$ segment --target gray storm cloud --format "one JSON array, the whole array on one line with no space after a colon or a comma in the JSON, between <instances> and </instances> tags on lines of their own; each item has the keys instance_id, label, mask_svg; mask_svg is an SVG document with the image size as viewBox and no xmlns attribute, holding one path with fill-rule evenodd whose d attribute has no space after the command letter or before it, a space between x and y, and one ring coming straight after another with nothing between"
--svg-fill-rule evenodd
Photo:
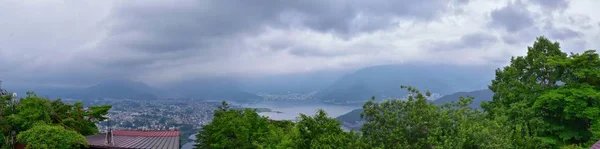
<instances>
[{"instance_id":1,"label":"gray storm cloud","mask_svg":"<svg viewBox=\"0 0 600 149\"><path fill-rule=\"evenodd\" d=\"M399 62L422 61L432 62L452 60L451 56L469 53L473 62L482 63L487 59L503 59L514 53L506 50L524 46L539 35L546 35L556 40L585 43L597 35L599 16L589 13L575 13L571 10L583 10L578 3L559 0L547 1L533 0L529 1L491 2L480 0L442 0L424 1L420 0L326 1L316 0L294 1L239 1L231 0L209 1L184 0L178 1L161 1L157 0L143 1L132 0L91 2L69 1L50 1L39 3L20 1L0 1L0 8L0 51L0 79L10 80L14 83L32 85L83 85L109 79L134 79L157 84L200 77L280 74L339 69L354 69L366 66ZM470 20L462 24L457 24L449 19ZM440 51L452 51L456 54L435 54ZM545 15L549 10L557 15ZM469 63L457 60L457 64Z\"/></svg>"}]
</instances>

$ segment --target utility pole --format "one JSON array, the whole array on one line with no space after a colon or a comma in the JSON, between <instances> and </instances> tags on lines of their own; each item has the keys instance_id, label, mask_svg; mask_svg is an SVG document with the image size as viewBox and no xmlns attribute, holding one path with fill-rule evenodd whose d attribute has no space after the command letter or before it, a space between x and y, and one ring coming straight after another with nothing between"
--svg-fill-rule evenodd
<instances>
[{"instance_id":1,"label":"utility pole","mask_svg":"<svg viewBox=\"0 0 600 149\"><path fill-rule=\"evenodd\" d=\"M8 92L2 88L2 82L0 79L0 96L3 96L8 94Z\"/></svg>"},{"instance_id":2,"label":"utility pole","mask_svg":"<svg viewBox=\"0 0 600 149\"><path fill-rule=\"evenodd\" d=\"M16 101L17 96L16 93L14 93L11 95L12 109L12 113L15 114L16 110L17 99ZM14 128L12 131L12 139L13 149L17 148L16 147L16 140L17 132Z\"/></svg>"},{"instance_id":3,"label":"utility pole","mask_svg":"<svg viewBox=\"0 0 600 149\"><path fill-rule=\"evenodd\" d=\"M10 94L10 98L11 98L10 102L11 106L12 114L14 114L16 110L16 100L17 96L16 93L11 93L13 94ZM15 129L13 128L10 134L11 144L12 142L12 148L15 149L16 147L16 137L17 133ZM9 95L9 94L6 90L2 88L2 82L0 79L0 96L5 96ZM3 104L2 106L4 106Z\"/></svg>"},{"instance_id":4,"label":"utility pole","mask_svg":"<svg viewBox=\"0 0 600 149\"><path fill-rule=\"evenodd\" d=\"M111 116L109 115L108 115L106 120L107 122L108 130L106 134L106 143L109 149L111 149L114 143L114 139L113 138L111 122L110 120Z\"/></svg>"}]
</instances>

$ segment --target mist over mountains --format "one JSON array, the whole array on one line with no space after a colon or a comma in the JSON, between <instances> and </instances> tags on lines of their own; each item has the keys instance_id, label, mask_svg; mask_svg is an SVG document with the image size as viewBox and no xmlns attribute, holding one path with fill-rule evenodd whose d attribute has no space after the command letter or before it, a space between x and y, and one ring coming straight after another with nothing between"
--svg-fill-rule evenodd
<instances>
[{"instance_id":1,"label":"mist over mountains","mask_svg":"<svg viewBox=\"0 0 600 149\"><path fill-rule=\"evenodd\" d=\"M302 93L317 92L322 90L328 87L336 81L342 76L353 72L343 71L319 71L315 72L304 73L294 74L272 75L267 76L254 77L243 79L241 80L242 88L247 91L255 93L285 94L290 92L295 93Z\"/></svg>"},{"instance_id":2,"label":"mist over mountains","mask_svg":"<svg viewBox=\"0 0 600 149\"><path fill-rule=\"evenodd\" d=\"M189 98L203 100L224 100L240 102L259 102L262 98L256 93L280 94L317 92L316 99L329 103L344 104L361 103L375 96L379 99L394 98L400 98L406 96L407 92L399 88L400 85L410 85L423 90L429 89L432 93L447 95L457 92L479 90L485 88L492 78L495 67L485 66L428 65L422 64L407 64L403 65L384 65L368 67L352 72L339 71L319 72L247 78L208 78L188 80L173 83L166 86L152 87L142 82L127 80L107 80L91 86L78 88L74 87L43 87L15 89L19 94L29 90L35 91L38 95L56 98L91 99L107 98L147 100L153 100L163 98Z\"/></svg>"},{"instance_id":3,"label":"mist over mountains","mask_svg":"<svg viewBox=\"0 0 600 149\"><path fill-rule=\"evenodd\" d=\"M201 79L188 81L184 81L171 86L166 89L167 92L174 97L183 98L189 98L205 100L223 100L241 102L253 102L258 101L262 98L254 94L246 91L240 88L241 84L237 81L232 79L224 78L220 78L218 79Z\"/></svg>"},{"instance_id":4,"label":"mist over mountains","mask_svg":"<svg viewBox=\"0 0 600 149\"><path fill-rule=\"evenodd\" d=\"M160 93L160 90L153 88L142 82L127 80L107 80L91 86L87 87L37 87L19 88L13 89L22 96L25 96L25 92L29 91L33 91L39 96L46 96L52 98L82 99L117 98L115 99L125 98L129 99L148 100L153 100L158 99L157 93Z\"/></svg>"},{"instance_id":5,"label":"mist over mountains","mask_svg":"<svg viewBox=\"0 0 600 149\"><path fill-rule=\"evenodd\" d=\"M109 98L122 98L143 100L154 100L159 98L156 94L158 90L151 87L144 83L135 81L125 80L110 80L108 81L102 82L93 86L82 89L79 91L73 92L70 94L66 94L66 98L86 99Z\"/></svg>"},{"instance_id":6,"label":"mist over mountains","mask_svg":"<svg viewBox=\"0 0 600 149\"><path fill-rule=\"evenodd\" d=\"M430 65L423 65L413 64L411 65L386 65L363 68L351 74L346 75L327 88L317 94L317 98L335 103L353 102L360 103L370 99L371 96L375 96L379 99L392 98L400 98L407 95L406 91L400 89L400 85L410 85L422 90L429 90L433 93L437 93L443 95L451 94L455 92L477 90L485 88L490 82L494 74L493 73L495 68L487 66L470 66Z\"/></svg>"},{"instance_id":7,"label":"mist over mountains","mask_svg":"<svg viewBox=\"0 0 600 149\"><path fill-rule=\"evenodd\" d=\"M190 98L204 100L252 101L261 98L254 94L246 92L237 87L240 86L234 81L223 79L207 79L205 80L196 80L181 82L174 85L158 88L152 87L142 82L126 80L113 80L105 81L89 87L77 88L73 87L69 88L51 87L42 87L17 89L16 92L23 95L27 91L35 91L36 94L40 96L47 96L53 98L84 99L82 100L91 99L111 98L118 99L151 100L154 100L162 98Z\"/></svg>"}]
</instances>

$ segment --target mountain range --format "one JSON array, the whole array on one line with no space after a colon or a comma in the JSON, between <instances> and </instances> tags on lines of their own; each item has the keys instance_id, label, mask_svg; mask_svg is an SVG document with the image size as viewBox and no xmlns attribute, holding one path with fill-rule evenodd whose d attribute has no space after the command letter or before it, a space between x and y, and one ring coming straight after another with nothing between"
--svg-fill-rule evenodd
<instances>
[{"instance_id":1,"label":"mountain range","mask_svg":"<svg viewBox=\"0 0 600 149\"><path fill-rule=\"evenodd\" d=\"M407 91L399 88L402 85L410 85L424 91L428 89L433 93L437 93L443 95L465 90L473 90L486 87L490 82L493 76L493 67L483 67L475 66L467 67L444 65L422 65L415 64L411 65L386 65L363 68L353 73L343 76L328 87L316 94L317 98L332 103L356 103L360 104L374 96L379 99L394 98L401 98L407 96Z\"/></svg>"},{"instance_id":2,"label":"mountain range","mask_svg":"<svg viewBox=\"0 0 600 149\"><path fill-rule=\"evenodd\" d=\"M459 91L472 90L485 87L490 81L493 76L493 67L483 66L430 65L426 64L405 64L401 65L384 65L362 68L350 73L346 71L327 71L297 74L271 76L248 78L210 78L187 80L182 81L158 88L154 88L142 82L127 80L107 80L88 87L79 87L60 88L56 87L15 89L19 94L31 90L35 91L38 95L56 98L90 99L105 98L120 98L152 100L167 97L176 97L209 100L225 100L243 102L255 102L263 99L255 93L271 93L276 94L317 92L315 96L318 100L330 103L341 104L360 104L374 96L380 99L406 97L407 91L400 89L400 85L410 85L422 90L428 89L437 94L446 95ZM445 101L442 97L439 101Z\"/></svg>"},{"instance_id":3,"label":"mountain range","mask_svg":"<svg viewBox=\"0 0 600 149\"><path fill-rule=\"evenodd\" d=\"M285 74L262 76L249 77L240 79L241 88L246 91L256 93L280 94L293 93L302 93L317 92L322 90L326 88L333 83L342 76L346 74L348 71L318 71L314 72L291 74Z\"/></svg>"},{"instance_id":4,"label":"mountain range","mask_svg":"<svg viewBox=\"0 0 600 149\"><path fill-rule=\"evenodd\" d=\"M175 97L179 97L199 99L206 100L223 100L239 102L255 102L260 100L263 98L253 93L248 92L239 87L242 85L237 81L232 79L224 78L216 78L211 79L202 79L186 81L181 82L171 86L165 90Z\"/></svg>"},{"instance_id":5,"label":"mountain range","mask_svg":"<svg viewBox=\"0 0 600 149\"><path fill-rule=\"evenodd\" d=\"M74 91L70 94L65 95L67 98L84 99L112 98L116 98L118 99L122 98L142 100L154 100L159 98L154 94L158 91L144 83L140 82L125 80L109 80L92 86L87 88L79 89L79 91Z\"/></svg>"},{"instance_id":6,"label":"mountain range","mask_svg":"<svg viewBox=\"0 0 600 149\"><path fill-rule=\"evenodd\" d=\"M107 80L91 86L78 88L79 87L60 88L62 87L47 87L25 88L15 89L16 92L24 96L26 91L34 91L39 96L54 98L60 98L79 99L84 100L106 98L123 99L146 100L153 100L166 97L170 97L191 98L205 100L224 100L240 102L253 101L260 99L260 97L254 94L246 92L236 87L236 83L225 79L205 79L201 80L196 80L186 81L170 86L163 88L154 88L142 82L127 80Z\"/></svg>"}]
</instances>

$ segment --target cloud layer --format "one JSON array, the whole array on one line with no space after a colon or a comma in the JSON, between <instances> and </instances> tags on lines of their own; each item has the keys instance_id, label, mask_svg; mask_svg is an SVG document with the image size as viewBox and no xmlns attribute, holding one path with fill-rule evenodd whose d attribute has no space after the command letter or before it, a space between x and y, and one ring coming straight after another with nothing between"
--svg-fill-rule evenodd
<instances>
[{"instance_id":1,"label":"cloud layer","mask_svg":"<svg viewBox=\"0 0 600 149\"><path fill-rule=\"evenodd\" d=\"M543 35L560 42L565 51L578 52L588 49L595 49L600 46L600 13L592 6L599 6L600 2L592 0L567 1L563 0L520 0L498 1L476 0L436 0L432 1L410 0L395 1L391 0L352 1L340 0L326 1L316 0L294 1L240 1L230 0L210 1L188 0L173 1L147 0L82 2L70 0L64 1L27 1L5 0L0 2L0 62L0 79L24 85L40 85L69 86L88 85L101 80L116 79L128 79L139 80L156 85L203 77L228 76L237 77L303 73L327 70L346 70L381 64L404 63L448 63L458 65L501 65L506 63L510 56L524 54L527 46L538 36Z\"/></svg>"}]
</instances>

